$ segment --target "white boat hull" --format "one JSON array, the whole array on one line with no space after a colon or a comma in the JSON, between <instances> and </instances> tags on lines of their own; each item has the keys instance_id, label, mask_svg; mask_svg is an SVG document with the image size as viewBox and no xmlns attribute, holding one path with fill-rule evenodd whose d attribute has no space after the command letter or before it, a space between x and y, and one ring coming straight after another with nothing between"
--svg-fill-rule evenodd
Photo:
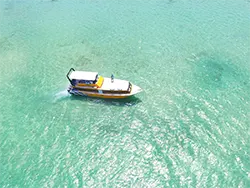
<instances>
[{"instance_id":1,"label":"white boat hull","mask_svg":"<svg viewBox=\"0 0 250 188\"><path fill-rule=\"evenodd\" d=\"M68 91L70 94L82 96L96 97L101 98L114 98L112 99L126 98L134 95L142 91L142 89L141 88L137 86L132 84L132 89L130 93L102 93L102 90L98 90L98 92L89 91L85 91L80 89L73 88L71 85L68 90Z\"/></svg>"}]
</instances>

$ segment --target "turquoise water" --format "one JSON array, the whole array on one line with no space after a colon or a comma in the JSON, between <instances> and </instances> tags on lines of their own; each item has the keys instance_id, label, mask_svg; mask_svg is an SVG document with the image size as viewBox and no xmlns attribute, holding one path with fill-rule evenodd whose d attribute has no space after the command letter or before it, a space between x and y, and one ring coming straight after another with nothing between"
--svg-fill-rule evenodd
<instances>
[{"instance_id":1,"label":"turquoise water","mask_svg":"<svg viewBox=\"0 0 250 188\"><path fill-rule=\"evenodd\" d=\"M250 187L250 26L250 1L219 0L215 1L195 0L151 0L147 1L137 0L120 1L116 0L98 0L94 1L84 0L31 1L17 0L1 0L0 5L0 127L0 187L223 187ZM113 73L116 78L126 79L143 88L144 92L132 98L124 100L104 100L69 96L66 91L68 82L65 76L70 67L80 70L98 71L105 76L109 76Z\"/></svg>"}]
</instances>

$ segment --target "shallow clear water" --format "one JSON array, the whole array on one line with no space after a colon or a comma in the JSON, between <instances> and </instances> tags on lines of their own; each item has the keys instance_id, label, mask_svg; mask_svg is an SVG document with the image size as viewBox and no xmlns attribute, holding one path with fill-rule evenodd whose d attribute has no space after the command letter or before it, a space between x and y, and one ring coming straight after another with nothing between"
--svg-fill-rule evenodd
<instances>
[{"instance_id":1,"label":"shallow clear water","mask_svg":"<svg viewBox=\"0 0 250 188\"><path fill-rule=\"evenodd\" d=\"M68 1L64 0L52 1L39 0L35 1L3 0L0 4L0 133L0 187L172 187L250 187L250 95L250 5L248 1L219 0L214 2L201 0L144 1L140 0L130 1L107 0L99 1ZM69 96L66 91L68 82L65 76L70 67L80 70L98 71L105 76L109 76L113 73L115 77L128 80L143 88L144 92L132 98L124 100L104 100Z\"/></svg>"}]
</instances>

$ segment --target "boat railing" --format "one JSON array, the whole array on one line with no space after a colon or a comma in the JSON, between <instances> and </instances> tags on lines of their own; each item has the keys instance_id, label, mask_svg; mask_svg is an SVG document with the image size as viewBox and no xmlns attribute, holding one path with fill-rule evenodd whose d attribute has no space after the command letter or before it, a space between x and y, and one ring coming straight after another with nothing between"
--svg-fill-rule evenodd
<instances>
[{"instance_id":1,"label":"boat railing","mask_svg":"<svg viewBox=\"0 0 250 188\"><path fill-rule=\"evenodd\" d=\"M132 84L129 82L128 92L131 92L132 88Z\"/></svg>"},{"instance_id":2,"label":"boat railing","mask_svg":"<svg viewBox=\"0 0 250 188\"><path fill-rule=\"evenodd\" d=\"M71 84L72 85L73 85L72 81L69 77L69 76L73 70L74 71L76 70L74 68L70 68L70 69L67 74L68 75L66 75L68 79Z\"/></svg>"}]
</instances>

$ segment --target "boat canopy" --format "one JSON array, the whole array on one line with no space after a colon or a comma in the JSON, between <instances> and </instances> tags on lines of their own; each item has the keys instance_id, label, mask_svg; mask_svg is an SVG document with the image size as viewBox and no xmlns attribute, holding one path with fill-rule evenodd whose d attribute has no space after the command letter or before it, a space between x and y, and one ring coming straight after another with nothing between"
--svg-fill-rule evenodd
<instances>
[{"instance_id":1,"label":"boat canopy","mask_svg":"<svg viewBox=\"0 0 250 188\"><path fill-rule=\"evenodd\" d=\"M69 79L72 80L82 80L91 81L95 81L97 77L98 73L99 72L94 72L78 71L74 71L69 75Z\"/></svg>"}]
</instances>

